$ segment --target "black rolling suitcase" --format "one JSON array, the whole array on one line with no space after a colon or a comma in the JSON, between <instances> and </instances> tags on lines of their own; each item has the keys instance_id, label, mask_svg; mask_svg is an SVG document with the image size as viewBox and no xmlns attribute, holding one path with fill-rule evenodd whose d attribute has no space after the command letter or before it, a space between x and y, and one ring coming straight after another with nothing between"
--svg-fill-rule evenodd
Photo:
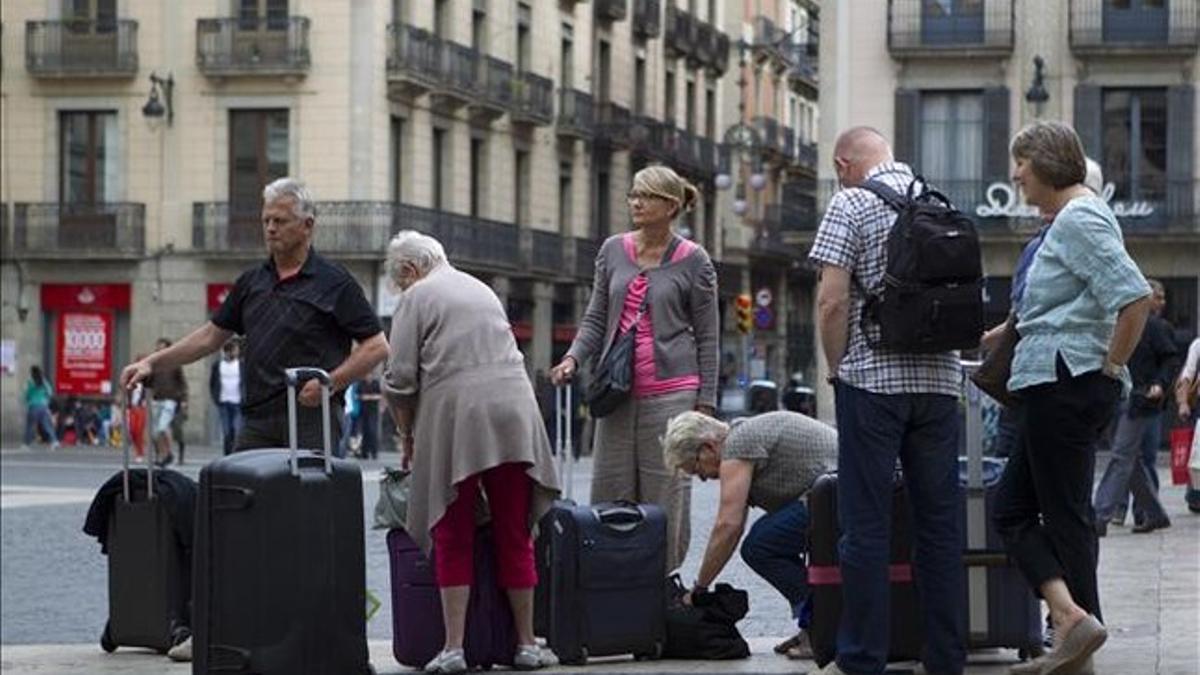
<instances>
[{"instance_id":1,"label":"black rolling suitcase","mask_svg":"<svg viewBox=\"0 0 1200 675\"><path fill-rule=\"evenodd\" d=\"M665 644L666 517L660 506L625 502L578 505L568 499L560 501L541 519L536 547L539 584L535 591L535 629L564 664L585 664L589 657L631 654L637 658L660 658ZM556 443L561 475L567 474L565 484L570 495L570 465L574 462L570 439L571 392L569 387L557 391L558 431Z\"/></svg>"},{"instance_id":2,"label":"black rolling suitcase","mask_svg":"<svg viewBox=\"0 0 1200 675\"><path fill-rule=\"evenodd\" d=\"M369 666L366 633L364 514L361 471L355 462L332 458L329 423L329 374L316 368L287 369L290 448L246 451L218 459L201 470L195 565L194 673L251 673L265 675L347 675L373 672ZM298 384L313 377L321 381L325 454L296 450L296 392Z\"/></svg>"},{"instance_id":3,"label":"black rolling suitcase","mask_svg":"<svg viewBox=\"0 0 1200 675\"><path fill-rule=\"evenodd\" d=\"M110 653L120 646L145 647L163 653L188 636L188 605L191 595L190 542L179 542L169 509L156 492L154 463L148 459L145 471L131 474L129 466L129 436L126 432L123 441L122 494L114 499L108 521L106 543L108 560L109 618L100 640L103 649Z\"/></svg>"},{"instance_id":4,"label":"black rolling suitcase","mask_svg":"<svg viewBox=\"0 0 1200 675\"><path fill-rule=\"evenodd\" d=\"M808 581L813 592L813 617L808 631L815 661L822 667L835 658L838 627L842 605L842 584L838 554L839 529L836 502L837 474L831 473L819 477L809 492L808 503L810 513ZM890 620L889 661L919 660L922 642L918 623L917 598L911 563L912 533L910 509L901 475L897 473L893 492L891 542L889 561L890 599Z\"/></svg>"},{"instance_id":5,"label":"black rolling suitcase","mask_svg":"<svg viewBox=\"0 0 1200 675\"><path fill-rule=\"evenodd\" d=\"M964 487L965 499L962 514L962 531L964 535L964 562L966 566L967 626L969 648L1016 648L1021 659L1040 656L1043 652L1040 604L1023 576L1008 558L1002 541L991 520L996 492L1004 466L1004 460L983 457L982 393L967 377L966 382L966 457L960 458L960 480ZM979 364L964 361L964 372L969 374Z\"/></svg>"}]
</instances>

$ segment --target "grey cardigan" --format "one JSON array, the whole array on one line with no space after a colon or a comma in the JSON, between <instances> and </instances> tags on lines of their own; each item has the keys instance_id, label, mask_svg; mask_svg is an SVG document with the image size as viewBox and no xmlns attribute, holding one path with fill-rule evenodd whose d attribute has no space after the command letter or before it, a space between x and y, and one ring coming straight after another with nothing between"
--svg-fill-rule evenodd
<instances>
[{"instance_id":1,"label":"grey cardigan","mask_svg":"<svg viewBox=\"0 0 1200 675\"><path fill-rule=\"evenodd\" d=\"M699 374L700 386L697 403L715 407L718 369L718 328L717 283L714 265L704 249L698 246L693 252L681 260L647 270L650 303L649 308L654 334L654 358L658 376L663 379ZM601 362L613 342L629 284L641 270L623 249L622 234L607 238L596 257L593 290L578 333L567 354L581 365L591 357Z\"/></svg>"}]
</instances>

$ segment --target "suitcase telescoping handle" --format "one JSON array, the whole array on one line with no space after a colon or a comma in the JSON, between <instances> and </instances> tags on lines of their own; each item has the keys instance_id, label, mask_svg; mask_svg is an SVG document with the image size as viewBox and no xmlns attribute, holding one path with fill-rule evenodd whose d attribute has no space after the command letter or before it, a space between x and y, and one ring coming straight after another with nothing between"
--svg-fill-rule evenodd
<instances>
[{"instance_id":1,"label":"suitcase telescoping handle","mask_svg":"<svg viewBox=\"0 0 1200 675\"><path fill-rule=\"evenodd\" d=\"M555 441L555 453L558 459L559 484L566 499L571 499L573 491L572 485L575 460L573 448L573 407L572 398L573 392L572 385L568 382L555 387L556 404L555 425L556 432Z\"/></svg>"},{"instance_id":2,"label":"suitcase telescoping handle","mask_svg":"<svg viewBox=\"0 0 1200 675\"><path fill-rule=\"evenodd\" d=\"M606 527L621 532L628 532L637 528L646 518L646 513L644 508L638 504L624 500L595 504L592 509L593 514L600 523Z\"/></svg>"},{"instance_id":3,"label":"suitcase telescoping handle","mask_svg":"<svg viewBox=\"0 0 1200 675\"><path fill-rule=\"evenodd\" d=\"M131 492L129 472L130 468L130 448L132 440L132 431L131 417L133 392L127 389L124 393L124 409L123 418L124 424L122 450L123 448L122 489L125 502L131 502ZM154 469L155 463L147 452L144 457L147 468L147 499L154 499Z\"/></svg>"},{"instance_id":4,"label":"suitcase telescoping handle","mask_svg":"<svg viewBox=\"0 0 1200 675\"><path fill-rule=\"evenodd\" d=\"M315 378L320 384L322 409L322 425L324 452L324 470L326 474L332 474L330 412L330 393L332 381L329 373L322 369L313 367L286 368L285 373L288 390L288 423L291 472L293 476L299 476L298 444L297 399L299 384Z\"/></svg>"}]
</instances>

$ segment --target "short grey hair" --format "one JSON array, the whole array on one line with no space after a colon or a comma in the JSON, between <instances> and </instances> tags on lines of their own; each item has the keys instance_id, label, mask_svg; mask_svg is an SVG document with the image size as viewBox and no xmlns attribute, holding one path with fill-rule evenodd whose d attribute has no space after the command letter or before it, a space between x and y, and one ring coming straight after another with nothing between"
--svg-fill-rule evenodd
<instances>
[{"instance_id":1,"label":"short grey hair","mask_svg":"<svg viewBox=\"0 0 1200 675\"><path fill-rule=\"evenodd\" d=\"M728 434L729 426L723 422L698 411L686 411L675 416L668 421L665 434L661 439L664 464L668 470L677 471L685 463L698 457L701 445L707 442L716 442L721 440Z\"/></svg>"},{"instance_id":2,"label":"short grey hair","mask_svg":"<svg viewBox=\"0 0 1200 675\"><path fill-rule=\"evenodd\" d=\"M283 177L273 181L264 187L262 194L264 205L285 198L293 198L293 214L302 219L309 218L316 219L316 210L314 200L306 185L300 180L289 177Z\"/></svg>"},{"instance_id":3,"label":"short grey hair","mask_svg":"<svg viewBox=\"0 0 1200 675\"><path fill-rule=\"evenodd\" d=\"M438 240L430 236L414 230L402 230L393 237L388 246L385 264L388 278L398 285L403 264L412 264L422 275L447 262L444 248Z\"/></svg>"},{"instance_id":4,"label":"short grey hair","mask_svg":"<svg viewBox=\"0 0 1200 675\"><path fill-rule=\"evenodd\" d=\"M1102 195L1104 187L1103 171L1099 163L1090 157L1085 158L1086 169L1085 178L1083 184L1097 195Z\"/></svg>"}]
</instances>

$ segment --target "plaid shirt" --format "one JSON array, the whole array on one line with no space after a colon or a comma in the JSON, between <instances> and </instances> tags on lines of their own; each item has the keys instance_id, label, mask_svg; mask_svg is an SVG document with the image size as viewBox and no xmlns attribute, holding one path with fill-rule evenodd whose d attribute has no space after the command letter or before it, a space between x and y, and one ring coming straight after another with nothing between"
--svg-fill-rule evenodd
<instances>
[{"instance_id":1,"label":"plaid shirt","mask_svg":"<svg viewBox=\"0 0 1200 675\"><path fill-rule=\"evenodd\" d=\"M837 377L847 384L873 393L888 394L931 393L960 396L962 381L958 353L952 351L935 354L910 354L872 348L863 332L861 319L865 302L862 288L875 289L881 285L887 262L887 239L897 214L874 194L859 188L842 189L831 198L808 258L819 265L830 265L849 270L855 281L850 290L849 335L847 352L838 367ZM913 173L906 164L889 162L877 166L868 172L866 179L877 178L901 194L905 193L913 179ZM874 321L868 321L871 343L879 340L879 327Z\"/></svg>"}]
</instances>

